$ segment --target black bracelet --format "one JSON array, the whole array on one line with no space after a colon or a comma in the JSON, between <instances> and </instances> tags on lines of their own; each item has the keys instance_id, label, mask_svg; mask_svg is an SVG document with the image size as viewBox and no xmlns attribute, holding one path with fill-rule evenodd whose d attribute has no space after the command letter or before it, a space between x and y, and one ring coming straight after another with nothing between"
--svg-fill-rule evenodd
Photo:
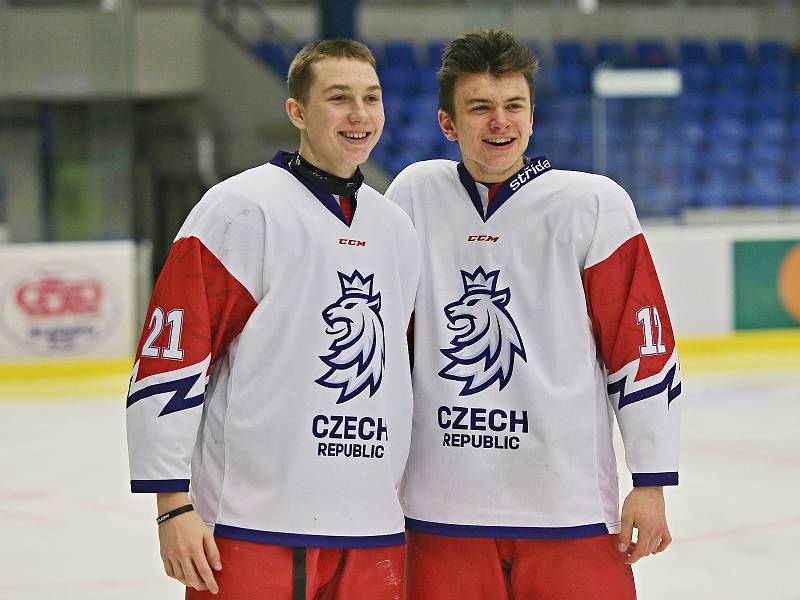
<instances>
[{"instance_id":1,"label":"black bracelet","mask_svg":"<svg viewBox=\"0 0 800 600\"><path fill-rule=\"evenodd\" d=\"M195 510L192 504L187 504L185 505L167 512L157 517L156 520L157 526L164 522L172 518L187 512Z\"/></svg>"}]
</instances>

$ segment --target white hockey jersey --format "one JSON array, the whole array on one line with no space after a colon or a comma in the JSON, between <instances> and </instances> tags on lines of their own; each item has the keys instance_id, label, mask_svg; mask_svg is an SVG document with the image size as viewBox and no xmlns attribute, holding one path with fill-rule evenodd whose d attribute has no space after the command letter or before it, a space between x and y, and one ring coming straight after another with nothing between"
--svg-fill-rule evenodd
<instances>
[{"instance_id":1,"label":"white hockey jersey","mask_svg":"<svg viewBox=\"0 0 800 600\"><path fill-rule=\"evenodd\" d=\"M281 152L270 163L248 170L213 187L194 208L180 230L154 290L137 353L126 407L132 492L189 492L200 515L220 537L280 545L347 547L387 546L404 543L404 519L396 492L407 457L411 424L411 387L406 334L419 274L419 250L414 229L405 213L367 186L361 187L349 227L337 201L292 174Z\"/></svg>"},{"instance_id":2,"label":"white hockey jersey","mask_svg":"<svg viewBox=\"0 0 800 600\"><path fill-rule=\"evenodd\" d=\"M462 164L441 159L414 164L399 174L386 194L412 217L422 245L423 266L413 319L414 363L413 369L414 411L412 446L400 494L410 529L447 536L553 538L585 537L620 531L617 470L612 442L613 413L619 423L634 485L677 485L680 380L672 330L655 269L629 196L612 180L593 174L553 170L546 157L536 157L504 183L490 188L474 181Z\"/></svg>"}]
</instances>

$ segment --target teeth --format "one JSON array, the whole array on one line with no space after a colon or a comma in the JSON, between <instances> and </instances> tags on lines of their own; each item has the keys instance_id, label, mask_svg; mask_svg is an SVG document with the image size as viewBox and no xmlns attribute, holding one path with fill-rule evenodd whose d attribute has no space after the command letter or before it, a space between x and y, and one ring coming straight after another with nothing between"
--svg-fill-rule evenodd
<instances>
[{"instance_id":1,"label":"teeth","mask_svg":"<svg viewBox=\"0 0 800 600\"><path fill-rule=\"evenodd\" d=\"M351 133L345 132L344 135L349 138L354 139L361 139L365 138L369 134L365 133Z\"/></svg>"},{"instance_id":2,"label":"teeth","mask_svg":"<svg viewBox=\"0 0 800 600\"><path fill-rule=\"evenodd\" d=\"M486 140L490 143L499 144L501 144L511 142L512 139L509 137L502 137L500 138L490 138Z\"/></svg>"}]
</instances>

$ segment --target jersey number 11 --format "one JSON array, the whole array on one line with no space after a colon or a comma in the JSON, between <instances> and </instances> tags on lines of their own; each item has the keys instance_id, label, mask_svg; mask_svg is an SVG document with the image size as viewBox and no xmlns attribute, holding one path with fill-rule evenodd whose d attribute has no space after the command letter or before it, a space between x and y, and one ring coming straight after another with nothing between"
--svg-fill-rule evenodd
<instances>
[{"instance_id":1,"label":"jersey number 11","mask_svg":"<svg viewBox=\"0 0 800 600\"><path fill-rule=\"evenodd\" d=\"M666 348L662 341L662 331L661 322L657 308L647 306L640 309L636 314L637 318L637 322L643 326L644 341L644 345L640 346L640 356L652 356L666 353ZM654 344L654 328L657 329L657 343Z\"/></svg>"}]
</instances>

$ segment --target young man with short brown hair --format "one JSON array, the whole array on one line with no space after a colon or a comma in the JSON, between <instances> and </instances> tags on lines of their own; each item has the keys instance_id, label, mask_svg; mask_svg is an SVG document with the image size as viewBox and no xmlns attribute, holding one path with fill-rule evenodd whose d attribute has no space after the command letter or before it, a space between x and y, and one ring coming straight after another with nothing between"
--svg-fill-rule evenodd
<instances>
[{"instance_id":1,"label":"young man with short brown hair","mask_svg":"<svg viewBox=\"0 0 800 600\"><path fill-rule=\"evenodd\" d=\"M229 178L209 190L183 223L155 287L138 349L126 406L132 491L157 493L161 555L166 573L184 583L188 600L217 595L225 600L292 599L293 547L307 547L306 598L320 600L393 600L403 595L404 521L395 490L406 460L410 431L411 396L406 333L419 273L419 255L415 233L407 216L364 183L359 169L380 137L384 121L380 86L369 49L352 39L315 42L301 51L290 68L287 115L300 132L299 152L278 152L270 162Z\"/></svg>"},{"instance_id":2,"label":"young man with short brown hair","mask_svg":"<svg viewBox=\"0 0 800 600\"><path fill-rule=\"evenodd\" d=\"M594 174L556 170L545 156L524 156L533 127L533 77L538 63L528 48L507 31L485 30L462 34L445 48L441 70L439 123L446 138L458 143L463 162L436 160L416 163L399 174L386 194L410 215L420 236L424 260L414 315L414 423L411 452L400 492L407 519L407 591L412 600L507 600L511 598L559 600L632 600L636 596L630 564L670 545L661 486L677 484L680 380L672 330L658 279L629 195L611 180ZM635 487L625 501L620 518L611 424L616 413ZM632 528L638 528L638 539L632 544Z\"/></svg>"}]
</instances>

